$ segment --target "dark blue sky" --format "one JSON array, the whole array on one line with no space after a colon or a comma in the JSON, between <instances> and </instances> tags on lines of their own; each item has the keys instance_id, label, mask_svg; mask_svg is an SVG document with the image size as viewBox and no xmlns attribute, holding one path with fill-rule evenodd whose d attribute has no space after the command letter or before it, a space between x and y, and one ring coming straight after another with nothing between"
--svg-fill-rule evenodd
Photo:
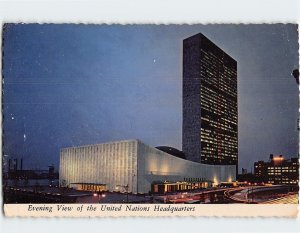
<instances>
[{"instance_id":1,"label":"dark blue sky","mask_svg":"<svg viewBox=\"0 0 300 233\"><path fill-rule=\"evenodd\" d=\"M270 153L294 157L298 154L298 135L297 128L298 104L298 87L291 75L292 70L298 67L298 37L296 25L174 25L167 26L141 25L124 26L118 25L66 25L10 24L5 27L3 35L4 41L3 74L4 80L3 111L4 115L3 130L4 154L13 157L24 158L24 168L44 168L53 163L57 169L59 160L59 148L118 140L137 138L152 146L167 145L181 149L182 115L182 40L194 34L201 32L225 51L238 62L239 149L239 166L250 169L256 160L267 160Z\"/></svg>"}]
</instances>

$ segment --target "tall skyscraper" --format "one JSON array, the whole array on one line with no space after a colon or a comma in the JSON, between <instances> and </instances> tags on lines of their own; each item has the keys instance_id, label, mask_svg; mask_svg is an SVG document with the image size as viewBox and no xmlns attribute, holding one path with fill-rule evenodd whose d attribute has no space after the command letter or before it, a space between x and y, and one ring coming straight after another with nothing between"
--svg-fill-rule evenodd
<instances>
[{"instance_id":1,"label":"tall skyscraper","mask_svg":"<svg viewBox=\"0 0 300 233\"><path fill-rule=\"evenodd\" d=\"M208 164L237 165L238 159L238 118L237 95L237 62L203 35L200 33L188 38L183 41L183 135L182 139L183 143L183 150L188 160Z\"/></svg>"}]
</instances>

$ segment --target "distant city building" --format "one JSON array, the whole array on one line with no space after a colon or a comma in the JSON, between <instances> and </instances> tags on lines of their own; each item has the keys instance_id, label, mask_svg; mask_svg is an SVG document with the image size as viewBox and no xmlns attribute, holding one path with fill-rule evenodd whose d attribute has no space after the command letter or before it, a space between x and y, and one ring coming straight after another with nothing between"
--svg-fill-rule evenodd
<instances>
[{"instance_id":1,"label":"distant city building","mask_svg":"<svg viewBox=\"0 0 300 233\"><path fill-rule=\"evenodd\" d=\"M102 190L141 193L156 192L160 193L201 188L217 185L221 182L231 181L236 179L235 166L211 165L198 163L183 159L149 146L137 140L127 140L100 144L66 148L61 149L59 178L61 186L68 186L76 189L100 191Z\"/></svg>"},{"instance_id":2,"label":"distant city building","mask_svg":"<svg viewBox=\"0 0 300 233\"><path fill-rule=\"evenodd\" d=\"M240 182L244 182L244 184L256 184L254 183L261 184L265 182L262 181L252 173L246 173L244 174L239 174L237 177L237 181Z\"/></svg>"},{"instance_id":3,"label":"distant city building","mask_svg":"<svg viewBox=\"0 0 300 233\"><path fill-rule=\"evenodd\" d=\"M22 159L16 158L10 158L9 157L8 162L7 172L10 172L19 170L23 170L23 159L21 158ZM6 164L6 161L5 162Z\"/></svg>"},{"instance_id":4,"label":"distant city building","mask_svg":"<svg viewBox=\"0 0 300 233\"><path fill-rule=\"evenodd\" d=\"M55 171L54 165L48 166L48 170L38 169L23 169L23 158L9 158L3 161L6 166L8 168L3 171L3 175L5 179L16 179L20 180L37 179L58 179L58 173L59 172Z\"/></svg>"},{"instance_id":5,"label":"distant city building","mask_svg":"<svg viewBox=\"0 0 300 233\"><path fill-rule=\"evenodd\" d=\"M201 33L188 38L183 41L183 132L182 130L183 151L187 159L192 161L206 164L223 165L235 165L237 170L238 160L238 116L237 93L237 62L203 35Z\"/></svg>"},{"instance_id":6,"label":"distant city building","mask_svg":"<svg viewBox=\"0 0 300 233\"><path fill-rule=\"evenodd\" d=\"M254 163L254 175L262 181L266 183L273 184L298 184L299 178L299 163L298 158L292 158L288 160L284 159L285 158L281 155L275 157L272 153L270 156L270 160L267 162L263 161L259 161Z\"/></svg>"},{"instance_id":7,"label":"distant city building","mask_svg":"<svg viewBox=\"0 0 300 233\"><path fill-rule=\"evenodd\" d=\"M242 168L242 175L244 175L248 173L247 170L248 169Z\"/></svg>"}]
</instances>

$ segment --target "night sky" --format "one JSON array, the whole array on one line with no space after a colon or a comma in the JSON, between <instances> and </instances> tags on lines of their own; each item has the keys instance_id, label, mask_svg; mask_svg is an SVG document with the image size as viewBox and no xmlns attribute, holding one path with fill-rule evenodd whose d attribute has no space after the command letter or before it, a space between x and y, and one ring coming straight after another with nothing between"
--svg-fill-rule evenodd
<instances>
[{"instance_id":1,"label":"night sky","mask_svg":"<svg viewBox=\"0 0 300 233\"><path fill-rule=\"evenodd\" d=\"M239 166L246 168L250 171L254 161L268 159L270 153L277 155L282 154L288 158L298 156L298 134L297 127L298 105L298 87L291 73L299 65L297 25L263 25L173 25L169 26L141 25L124 26L118 25L71 25L6 24L3 34L3 118L3 154L15 158L23 158L24 169L39 168L43 169L52 164L58 169L60 148L128 139L138 139L152 146L166 145L181 149L182 133L182 45L183 39L201 32L236 60L238 64L238 88Z\"/></svg>"}]
</instances>

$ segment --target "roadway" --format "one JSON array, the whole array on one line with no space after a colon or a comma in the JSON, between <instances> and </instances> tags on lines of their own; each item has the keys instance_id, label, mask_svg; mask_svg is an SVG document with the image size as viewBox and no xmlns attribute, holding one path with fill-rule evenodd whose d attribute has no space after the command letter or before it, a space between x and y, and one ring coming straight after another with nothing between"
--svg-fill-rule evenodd
<instances>
[{"instance_id":1,"label":"roadway","mask_svg":"<svg viewBox=\"0 0 300 233\"><path fill-rule=\"evenodd\" d=\"M272 204L277 204L275 203L282 204L288 203L291 204L297 204L298 202L298 196L299 195L294 192L289 192L289 187L287 186L281 185L278 185L274 186L258 186L244 187L243 189L234 191L229 190L224 193L225 196L233 201L237 203L241 203Z\"/></svg>"},{"instance_id":2,"label":"roadway","mask_svg":"<svg viewBox=\"0 0 300 233\"><path fill-rule=\"evenodd\" d=\"M191 203L189 204L196 203L210 203L215 202L218 198L223 200L224 198L224 193L227 191L238 191L244 188L215 188L207 190L205 190L197 192L186 192L174 194L159 196L155 198L155 199L165 203Z\"/></svg>"},{"instance_id":3,"label":"roadway","mask_svg":"<svg viewBox=\"0 0 300 233\"><path fill-rule=\"evenodd\" d=\"M272 200L260 203L263 204L298 204L299 202L299 198L298 194L292 194L282 197Z\"/></svg>"}]
</instances>

